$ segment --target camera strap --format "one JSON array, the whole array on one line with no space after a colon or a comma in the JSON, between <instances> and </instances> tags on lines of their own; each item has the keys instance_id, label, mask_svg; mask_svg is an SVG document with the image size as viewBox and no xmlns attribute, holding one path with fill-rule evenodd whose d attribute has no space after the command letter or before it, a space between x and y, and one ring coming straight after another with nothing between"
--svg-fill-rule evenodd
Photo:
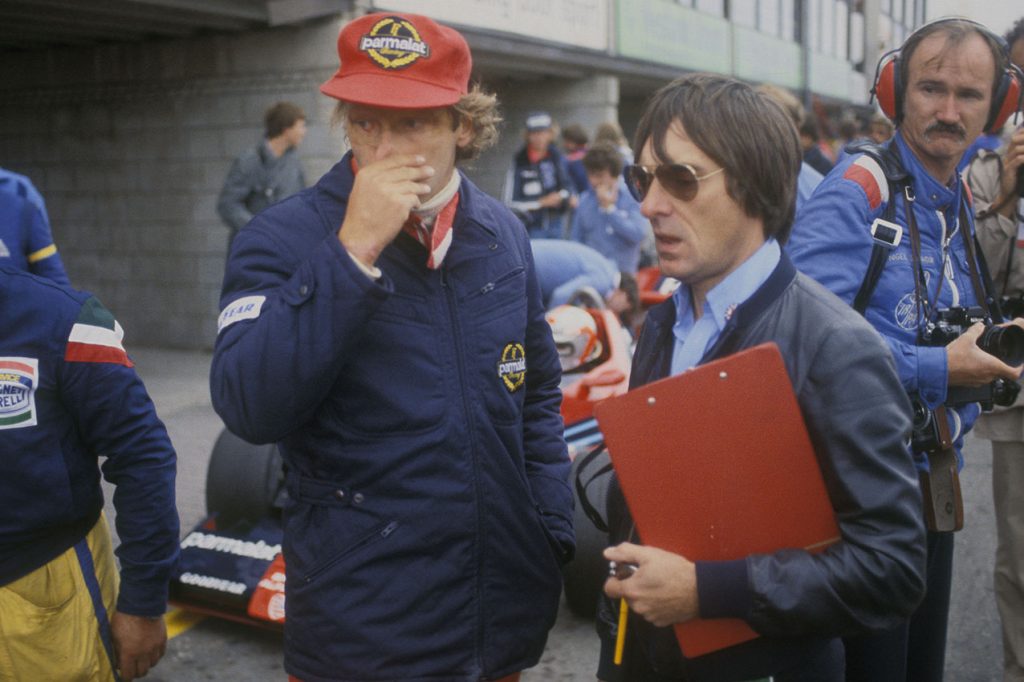
<instances>
[{"instance_id":1,"label":"camera strap","mask_svg":"<svg viewBox=\"0 0 1024 682\"><path fill-rule=\"evenodd\" d=\"M958 465L950 431L946 407L942 405L932 410L938 433L938 448L926 453L930 471L918 473L923 499L926 525L929 531L950 532L962 530L964 522L962 494L958 472Z\"/></svg>"},{"instance_id":2,"label":"camera strap","mask_svg":"<svg viewBox=\"0 0 1024 682\"><path fill-rule=\"evenodd\" d=\"M889 199L885 205L881 218L875 222L897 227L893 221L895 217L896 199L902 188L909 188L910 181L898 153L892 144L888 147L865 141L849 144L845 150L850 153L862 153L874 162L885 178ZM899 244L899 233L888 230L877 231L872 225L873 244L868 266L861 284L853 300L852 307L863 316L872 295L877 285L889 255Z\"/></svg>"},{"instance_id":3,"label":"camera strap","mask_svg":"<svg viewBox=\"0 0 1024 682\"><path fill-rule=\"evenodd\" d=\"M961 231L963 239L976 300L987 318L995 322L1002 322L1002 316L998 308L998 303L992 296L992 286L988 271L987 265L984 261L981 249L975 250L975 237L970 232L967 214L965 206L962 201L960 210ZM993 308L998 315L993 315Z\"/></svg>"}]
</instances>

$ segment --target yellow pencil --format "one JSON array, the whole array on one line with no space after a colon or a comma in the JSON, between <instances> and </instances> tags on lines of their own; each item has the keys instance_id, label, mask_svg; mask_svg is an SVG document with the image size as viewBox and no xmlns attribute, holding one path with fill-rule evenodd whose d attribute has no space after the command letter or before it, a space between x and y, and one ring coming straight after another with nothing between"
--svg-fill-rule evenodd
<instances>
[{"instance_id":1,"label":"yellow pencil","mask_svg":"<svg viewBox=\"0 0 1024 682\"><path fill-rule=\"evenodd\" d=\"M626 601L623 597L620 601L617 638L614 655L614 665L621 665L622 661L625 639L628 611L628 606Z\"/></svg>"}]
</instances>

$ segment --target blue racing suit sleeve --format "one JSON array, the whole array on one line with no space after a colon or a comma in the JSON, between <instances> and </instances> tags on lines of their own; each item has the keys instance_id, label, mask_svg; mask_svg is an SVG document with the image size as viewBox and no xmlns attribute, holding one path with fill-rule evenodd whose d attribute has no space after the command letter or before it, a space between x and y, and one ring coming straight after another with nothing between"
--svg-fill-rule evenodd
<instances>
[{"instance_id":1,"label":"blue racing suit sleeve","mask_svg":"<svg viewBox=\"0 0 1024 682\"><path fill-rule=\"evenodd\" d=\"M309 421L324 401L371 316L392 288L386 277L375 282L360 271L332 231L307 257L297 256L283 235L266 228L269 218L263 213L235 239L224 280L218 336L211 368L211 390L213 405L230 430L252 443L276 442ZM316 215L305 218L319 224Z\"/></svg>"},{"instance_id":2,"label":"blue racing suit sleeve","mask_svg":"<svg viewBox=\"0 0 1024 682\"><path fill-rule=\"evenodd\" d=\"M821 283L851 306L867 271L873 244L870 228L875 219L881 216L884 206L880 205L872 210L865 192L859 184L832 173L816 190L813 201L806 202L798 213L787 247L788 253L798 269ZM905 391L919 394L929 407L935 407L945 401L947 388L947 360L945 348L915 345L909 333L898 325L893 309L898 302L890 300L880 303L880 289L869 302L865 317L880 333L890 349L896 364L897 372ZM907 272L906 279L909 293L913 291L913 273Z\"/></svg>"},{"instance_id":3,"label":"blue racing suit sleeve","mask_svg":"<svg viewBox=\"0 0 1024 682\"><path fill-rule=\"evenodd\" d=\"M63 362L61 382L62 401L73 415L77 429L89 451L106 458L101 467L105 479L115 486L113 502L116 513L115 522L120 543L116 551L120 564L121 583L116 608L123 613L152 617L162 615L166 609L169 577L179 555L179 521L175 504L176 453L141 380L131 367L111 361L68 361Z\"/></svg>"}]
</instances>

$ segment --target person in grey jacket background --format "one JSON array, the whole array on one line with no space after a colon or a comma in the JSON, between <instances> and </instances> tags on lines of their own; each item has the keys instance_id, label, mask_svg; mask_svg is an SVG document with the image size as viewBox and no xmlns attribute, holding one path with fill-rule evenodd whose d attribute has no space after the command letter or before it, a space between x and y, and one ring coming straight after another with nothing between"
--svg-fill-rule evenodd
<instances>
[{"instance_id":1,"label":"person in grey jacket background","mask_svg":"<svg viewBox=\"0 0 1024 682\"><path fill-rule=\"evenodd\" d=\"M306 135L306 118L302 109L291 102L277 102L265 112L265 139L236 158L232 165L219 196L217 206L218 213L230 231L228 246L238 231L248 223L254 215L271 205L305 188L307 182L296 150Z\"/></svg>"}]
</instances>

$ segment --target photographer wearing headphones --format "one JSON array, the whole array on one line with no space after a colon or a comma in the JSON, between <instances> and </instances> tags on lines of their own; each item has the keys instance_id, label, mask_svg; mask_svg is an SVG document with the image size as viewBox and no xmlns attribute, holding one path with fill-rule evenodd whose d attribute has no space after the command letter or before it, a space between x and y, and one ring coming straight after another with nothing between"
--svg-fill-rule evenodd
<instances>
[{"instance_id":1,"label":"photographer wearing headphones","mask_svg":"<svg viewBox=\"0 0 1024 682\"><path fill-rule=\"evenodd\" d=\"M977 436L992 441L992 483L997 536L994 583L996 600L1002 624L1004 681L1024 682L1024 499L1019 490L1019 484L1024 478L1024 405L1019 398L1011 408L980 416L975 431ZM1024 256L1019 252L1024 238L1024 125L1017 128L999 151L984 151L972 162L966 176L975 201L978 241L988 263L1001 300L1004 316L1013 317L1024 315ZM1024 18L1020 18L1006 36L1012 60L1018 68L1024 68Z\"/></svg>"},{"instance_id":2,"label":"photographer wearing headphones","mask_svg":"<svg viewBox=\"0 0 1024 682\"><path fill-rule=\"evenodd\" d=\"M925 600L908 622L880 635L846 639L847 680L942 680L955 532L963 522L958 476L963 438L984 406L1012 403L1024 355L1022 329L994 327L1002 320L975 244L972 198L955 169L965 150L983 131L997 130L1019 106L1021 79L1009 63L1005 42L979 24L955 18L930 23L913 33L899 50L882 57L873 90L884 113L896 123L897 133L887 147L868 145L837 165L798 214L789 248L796 266L853 305L886 339L914 408L913 452L921 483L928 534L928 583Z\"/></svg>"}]
</instances>

